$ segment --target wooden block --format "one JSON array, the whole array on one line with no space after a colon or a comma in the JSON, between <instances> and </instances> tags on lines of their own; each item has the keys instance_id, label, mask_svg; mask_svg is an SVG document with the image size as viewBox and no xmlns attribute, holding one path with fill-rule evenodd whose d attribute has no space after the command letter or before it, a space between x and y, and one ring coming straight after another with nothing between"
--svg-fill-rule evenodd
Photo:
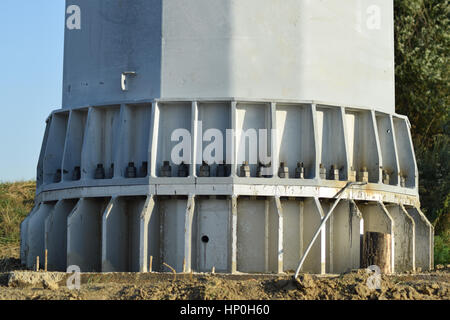
<instances>
[{"instance_id":1,"label":"wooden block","mask_svg":"<svg viewBox=\"0 0 450 320\"><path fill-rule=\"evenodd\" d=\"M391 273L391 235L382 233L374 232L365 232L363 242L362 263L361 267L366 268L372 265L375 265L379 267L382 273L387 274Z\"/></svg>"}]
</instances>

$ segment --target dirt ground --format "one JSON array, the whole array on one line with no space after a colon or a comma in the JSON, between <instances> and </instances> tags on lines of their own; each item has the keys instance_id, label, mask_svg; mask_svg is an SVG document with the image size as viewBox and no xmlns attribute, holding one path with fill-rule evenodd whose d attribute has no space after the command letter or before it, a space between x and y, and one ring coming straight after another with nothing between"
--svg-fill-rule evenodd
<instances>
[{"instance_id":1,"label":"dirt ground","mask_svg":"<svg viewBox=\"0 0 450 320\"><path fill-rule=\"evenodd\" d=\"M322 276L302 274L297 281L292 281L292 275L277 276L273 275L235 275L201 274L138 273L82 274L80 290L69 290L66 285L67 274L23 271L18 258L13 256L0 259L0 300L25 300L29 299L40 300L103 300L107 299L120 300L270 300L343 300L351 299L364 300L370 299L375 300L450 300L450 265L438 267L432 272L411 273L381 276L381 289L370 290L366 280L371 276L364 270L355 270L342 275Z\"/></svg>"}]
</instances>

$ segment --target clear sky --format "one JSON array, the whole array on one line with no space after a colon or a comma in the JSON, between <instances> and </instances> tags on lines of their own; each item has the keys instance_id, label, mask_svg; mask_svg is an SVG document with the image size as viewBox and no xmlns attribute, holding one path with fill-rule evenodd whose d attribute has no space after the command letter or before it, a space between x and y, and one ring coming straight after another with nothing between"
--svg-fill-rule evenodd
<instances>
[{"instance_id":1,"label":"clear sky","mask_svg":"<svg viewBox=\"0 0 450 320\"><path fill-rule=\"evenodd\" d=\"M36 179L36 167L45 128L45 121L51 111L61 107L64 27L65 17L65 0L0 0L0 151L0 181L10 181Z\"/></svg>"}]
</instances>

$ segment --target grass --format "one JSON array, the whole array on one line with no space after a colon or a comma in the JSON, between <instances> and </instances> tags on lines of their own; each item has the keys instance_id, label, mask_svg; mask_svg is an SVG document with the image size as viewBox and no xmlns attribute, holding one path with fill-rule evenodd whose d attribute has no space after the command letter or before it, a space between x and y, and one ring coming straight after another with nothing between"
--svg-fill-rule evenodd
<instances>
[{"instance_id":1,"label":"grass","mask_svg":"<svg viewBox=\"0 0 450 320\"><path fill-rule=\"evenodd\" d=\"M4 183L0 183L0 273L24 268L20 264L19 256L20 252L20 224L32 209L34 204L35 189L36 185L34 181L25 181L27 182Z\"/></svg>"},{"instance_id":2,"label":"grass","mask_svg":"<svg viewBox=\"0 0 450 320\"><path fill-rule=\"evenodd\" d=\"M0 184L0 250L6 247L10 248L15 246L19 246L20 242L20 224L34 206L34 198L36 185L34 181L25 181L27 182L4 183Z\"/></svg>"}]
</instances>

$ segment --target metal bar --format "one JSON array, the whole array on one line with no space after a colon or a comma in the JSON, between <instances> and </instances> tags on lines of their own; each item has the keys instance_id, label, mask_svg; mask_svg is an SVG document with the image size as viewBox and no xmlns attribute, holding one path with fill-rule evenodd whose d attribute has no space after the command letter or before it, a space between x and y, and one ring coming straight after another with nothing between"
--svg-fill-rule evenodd
<instances>
[{"instance_id":1,"label":"metal bar","mask_svg":"<svg viewBox=\"0 0 450 320\"><path fill-rule=\"evenodd\" d=\"M368 183L362 183L348 182L345 187L338 192L335 197L338 196L332 207L324 218L323 218L321 223L308 246L301 259L297 268L294 278L295 279L297 278L304 263L306 259L306 258L315 242L322 230L322 229L340 201L346 189L353 185L364 185Z\"/></svg>"}]
</instances>

